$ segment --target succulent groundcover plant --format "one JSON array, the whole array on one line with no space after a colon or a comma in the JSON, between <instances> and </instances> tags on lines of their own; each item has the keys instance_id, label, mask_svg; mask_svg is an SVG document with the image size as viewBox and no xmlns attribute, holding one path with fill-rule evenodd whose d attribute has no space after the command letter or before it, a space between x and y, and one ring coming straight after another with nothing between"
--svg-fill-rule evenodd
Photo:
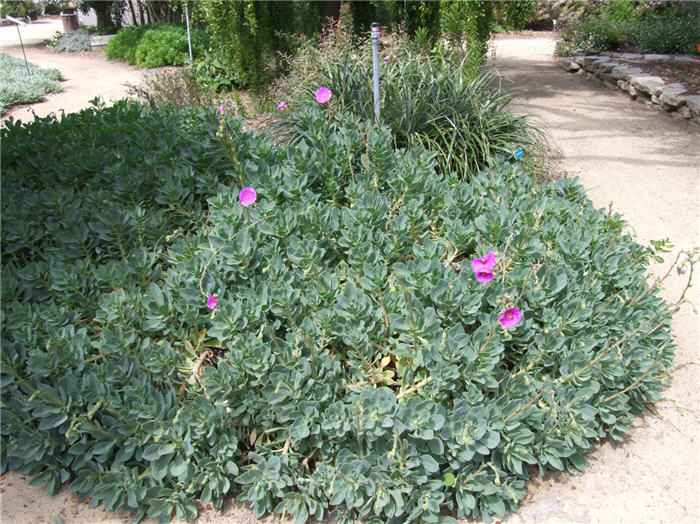
<instances>
[{"instance_id":1,"label":"succulent groundcover plant","mask_svg":"<svg viewBox=\"0 0 700 524\"><path fill-rule=\"evenodd\" d=\"M228 494L251 504L257 518L271 511L292 516L296 523L327 516L338 522L454 522L455 518L499 516L516 507L532 469L580 470L599 438L623 439L635 415L656 399L671 370L674 349L669 326L674 306L665 304L644 277L651 250L632 241L620 216L594 209L575 179L541 185L514 163L497 158L469 183L435 173L434 154L419 148L394 150L390 132L319 104L295 115L295 146L275 145L266 137L242 132L241 123L216 111L146 109L128 104L3 129L2 276L2 469L22 469L54 493L63 482L82 500L165 520L196 517L198 503L220 507ZM91 144L91 152L68 166L56 156L61 142Z\"/></svg>"}]
</instances>

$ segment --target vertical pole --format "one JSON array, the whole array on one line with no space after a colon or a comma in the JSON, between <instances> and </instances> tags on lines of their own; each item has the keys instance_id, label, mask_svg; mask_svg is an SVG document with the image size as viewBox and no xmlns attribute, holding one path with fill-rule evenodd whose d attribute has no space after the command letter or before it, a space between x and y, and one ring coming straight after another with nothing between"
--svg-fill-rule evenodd
<instances>
[{"instance_id":1,"label":"vertical pole","mask_svg":"<svg viewBox=\"0 0 700 524\"><path fill-rule=\"evenodd\" d=\"M192 54L191 38L190 33L190 26L188 13L188 9L187 0L185 0L185 8L186 24L187 32L188 46L190 62L192 62L193 57Z\"/></svg>"},{"instance_id":2,"label":"vertical pole","mask_svg":"<svg viewBox=\"0 0 700 524\"><path fill-rule=\"evenodd\" d=\"M379 125L380 121L380 107L379 84L379 59L378 52L379 30L376 22L373 22L371 26L371 35L373 51L373 73L374 95L375 124Z\"/></svg>"},{"instance_id":3,"label":"vertical pole","mask_svg":"<svg viewBox=\"0 0 700 524\"><path fill-rule=\"evenodd\" d=\"M20 42L23 53L24 58L27 71L28 77L31 77L31 75L25 51L23 44L19 27L19 24L16 24L17 29Z\"/></svg>"}]
</instances>

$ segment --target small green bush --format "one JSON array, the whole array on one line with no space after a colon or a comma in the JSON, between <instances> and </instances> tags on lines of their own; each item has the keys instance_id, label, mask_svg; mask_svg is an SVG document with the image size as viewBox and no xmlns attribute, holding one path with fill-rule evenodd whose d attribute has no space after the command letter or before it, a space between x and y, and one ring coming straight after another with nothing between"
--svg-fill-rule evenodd
<instances>
[{"instance_id":1,"label":"small green bush","mask_svg":"<svg viewBox=\"0 0 700 524\"><path fill-rule=\"evenodd\" d=\"M152 25L132 26L124 28L108 41L105 52L108 59L118 58L138 67L151 68L172 65L183 65L187 60L189 55L186 28L173 24L150 24ZM193 57L197 57L203 53L207 43L206 33L200 30L191 29L191 36Z\"/></svg>"},{"instance_id":2,"label":"small green bush","mask_svg":"<svg viewBox=\"0 0 700 524\"><path fill-rule=\"evenodd\" d=\"M170 25L164 25L157 28L146 31L140 40L135 52L136 66L144 68L151 68L169 65L184 65L189 58L186 28L180 26ZM205 34L198 30L191 30L191 36L193 57L199 56L205 48Z\"/></svg>"},{"instance_id":3,"label":"small green bush","mask_svg":"<svg viewBox=\"0 0 700 524\"><path fill-rule=\"evenodd\" d=\"M75 52L87 51L91 50L90 37L90 31L83 29L79 29L79 30L63 34L58 40L53 47L55 52L66 52L70 53Z\"/></svg>"},{"instance_id":4,"label":"small green bush","mask_svg":"<svg viewBox=\"0 0 700 524\"><path fill-rule=\"evenodd\" d=\"M125 61L132 65L136 65L136 50L141 39L146 31L158 26L148 25L143 25L139 26L130 26L122 28L117 34L108 41L105 50L105 54L108 59L113 59L117 58Z\"/></svg>"},{"instance_id":5,"label":"small green bush","mask_svg":"<svg viewBox=\"0 0 700 524\"><path fill-rule=\"evenodd\" d=\"M516 165L499 160L468 183L434 172L434 154L419 148L394 150L390 131L318 106L297 114L294 127L303 138L290 148L241 132L241 122L220 120L211 112L174 112L120 103L116 107L1 129L3 160L2 199L2 316L0 472L20 468L53 493L65 482L80 500L165 521L196 518L197 502L220 507L228 494L250 503L256 517L275 511L301 522L328 517L338 522L455 522L453 516L490 518L512 509L523 498L531 464L542 471L582 469L598 438L623 439L636 415L657 398L672 369L671 311L644 277L651 251L632 241L620 216L596 210L573 179L541 187ZM493 281L478 282L470 261L494 250ZM243 209L238 191L247 185L257 190L257 202ZM511 307L521 311L521 321L507 329L499 318ZM60 155L71 150L70 164Z\"/></svg>"},{"instance_id":6,"label":"small green bush","mask_svg":"<svg viewBox=\"0 0 700 524\"><path fill-rule=\"evenodd\" d=\"M62 86L60 85L61 75L57 69L45 69L29 63L30 76L28 76L24 60L14 58L4 54L0 54L0 114L3 114L14 105L31 103L43 100L44 95L48 93L54 93L62 91Z\"/></svg>"}]
</instances>

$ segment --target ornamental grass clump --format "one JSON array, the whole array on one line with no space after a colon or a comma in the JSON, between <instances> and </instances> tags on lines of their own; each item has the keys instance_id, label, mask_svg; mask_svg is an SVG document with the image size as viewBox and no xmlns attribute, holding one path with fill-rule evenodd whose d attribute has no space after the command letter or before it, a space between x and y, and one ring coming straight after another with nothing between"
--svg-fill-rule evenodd
<instances>
[{"instance_id":1,"label":"ornamental grass clump","mask_svg":"<svg viewBox=\"0 0 700 524\"><path fill-rule=\"evenodd\" d=\"M80 501L136 511L136 518L195 518L198 504L221 506L228 495L250 503L256 518L275 511L300 522L327 517L338 522L455 522L455 518L489 518L517 508L533 465L541 471L584 469L587 455L601 438L623 439L636 415L657 399L674 366L669 322L676 305L665 304L644 275L652 251L632 241L620 216L594 209L575 179L540 186L519 166L497 159L469 183L435 172L435 154L421 148L395 149L390 131L317 103L294 117L294 146L276 146L267 138L241 132L241 123L209 110L170 113L122 107L2 129L4 166L2 214L2 406L1 471L20 468L53 493L65 482ZM62 147L42 148L70 138L73 144L92 142L91 152L67 165L55 159ZM490 281L479 281L477 273L493 273ZM38 159L24 151L45 152Z\"/></svg>"},{"instance_id":2,"label":"ornamental grass clump","mask_svg":"<svg viewBox=\"0 0 700 524\"><path fill-rule=\"evenodd\" d=\"M539 148L545 135L542 125L534 117L513 112L509 106L513 95L500 88L497 76L492 72L483 72L465 59L459 60L448 54L427 54L416 49L399 36L394 36L391 53L380 65L380 92L381 122L391 130L395 147L403 148L419 145L438 153L436 160L440 173L456 173L467 180L474 173L488 165L490 159L497 154L507 156L518 147ZM370 44L364 41L355 47L348 45L340 35L336 46L324 41L320 49L329 52L322 54L317 50L304 48L293 61L290 75L276 84L271 96L284 96L295 108L308 107L314 103L313 93L322 85L333 93L332 103L340 110L346 111L366 120L374 120L373 70ZM283 135L294 120L290 113L277 113L274 118L278 132ZM314 69L308 72L310 62Z\"/></svg>"}]
</instances>

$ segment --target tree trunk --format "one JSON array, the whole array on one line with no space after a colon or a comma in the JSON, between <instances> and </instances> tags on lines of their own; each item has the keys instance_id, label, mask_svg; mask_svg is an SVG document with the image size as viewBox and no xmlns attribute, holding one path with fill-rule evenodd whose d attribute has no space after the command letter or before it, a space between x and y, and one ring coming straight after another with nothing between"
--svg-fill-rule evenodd
<instances>
[{"instance_id":1,"label":"tree trunk","mask_svg":"<svg viewBox=\"0 0 700 524\"><path fill-rule=\"evenodd\" d=\"M128 4L130 9L132 20L132 24L135 26L139 25L137 20L135 11L134 6L132 0L128 0Z\"/></svg>"},{"instance_id":2,"label":"tree trunk","mask_svg":"<svg viewBox=\"0 0 700 524\"><path fill-rule=\"evenodd\" d=\"M105 1L103 2L92 2L91 6L92 6L96 13L98 27L110 27L114 26L111 14L112 2L110 1Z\"/></svg>"}]
</instances>

